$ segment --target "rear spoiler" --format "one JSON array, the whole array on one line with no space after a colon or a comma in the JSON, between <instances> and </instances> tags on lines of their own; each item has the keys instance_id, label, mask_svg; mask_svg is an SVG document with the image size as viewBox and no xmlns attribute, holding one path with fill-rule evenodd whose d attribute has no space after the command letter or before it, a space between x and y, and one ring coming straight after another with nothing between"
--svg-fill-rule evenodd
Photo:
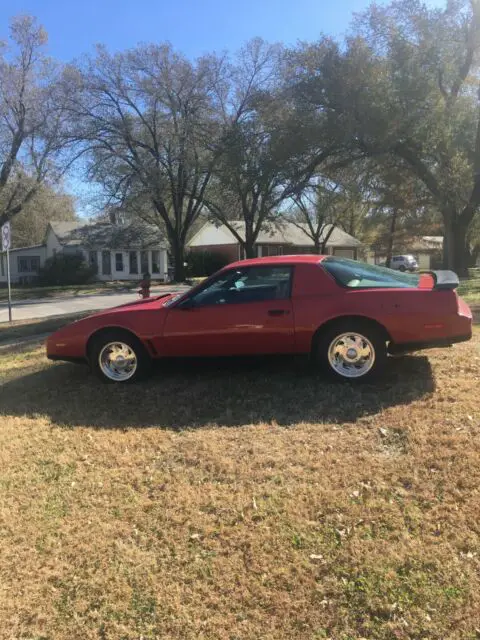
<instances>
[{"instance_id":1,"label":"rear spoiler","mask_svg":"<svg viewBox=\"0 0 480 640\"><path fill-rule=\"evenodd\" d=\"M431 275L434 281L434 290L454 290L458 287L460 283L457 274L452 271L448 270L435 270L426 272Z\"/></svg>"}]
</instances>

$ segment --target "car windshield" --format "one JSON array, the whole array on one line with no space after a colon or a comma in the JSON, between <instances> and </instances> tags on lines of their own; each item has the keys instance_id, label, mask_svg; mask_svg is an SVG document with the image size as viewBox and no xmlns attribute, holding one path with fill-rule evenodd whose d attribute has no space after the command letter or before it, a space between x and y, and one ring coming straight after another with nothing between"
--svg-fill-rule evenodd
<instances>
[{"instance_id":1,"label":"car windshield","mask_svg":"<svg viewBox=\"0 0 480 640\"><path fill-rule=\"evenodd\" d=\"M384 267L380 267L344 258L326 258L321 264L334 278L341 285L350 288L417 288L421 277L417 274L406 274L390 269Z\"/></svg>"},{"instance_id":2,"label":"car windshield","mask_svg":"<svg viewBox=\"0 0 480 640\"><path fill-rule=\"evenodd\" d=\"M181 293L178 293L180 294L175 295L171 298L167 299L163 304L164 307L168 307L172 305L177 301L185 294Z\"/></svg>"}]
</instances>

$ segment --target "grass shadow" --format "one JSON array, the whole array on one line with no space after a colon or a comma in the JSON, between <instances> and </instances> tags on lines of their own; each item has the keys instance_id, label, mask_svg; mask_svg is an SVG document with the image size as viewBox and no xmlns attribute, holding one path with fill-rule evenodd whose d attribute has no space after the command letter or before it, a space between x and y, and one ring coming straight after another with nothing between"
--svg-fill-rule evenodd
<instances>
[{"instance_id":1,"label":"grass shadow","mask_svg":"<svg viewBox=\"0 0 480 640\"><path fill-rule=\"evenodd\" d=\"M101 428L122 428L152 426L173 429L195 428L212 425L233 426L271 421L286 426L300 422L351 422L363 416L377 413L386 407L410 403L434 391L434 382L429 361L423 356L390 359L386 373L378 383L369 385L331 384L314 372L303 358L265 358L164 361L156 367L155 375L144 384L121 386L100 384L86 367L67 364L59 364L6 381L0 388L0 413L16 416L47 416L56 424L70 426L91 426Z\"/></svg>"},{"instance_id":2,"label":"grass shadow","mask_svg":"<svg viewBox=\"0 0 480 640\"><path fill-rule=\"evenodd\" d=\"M50 333L65 325L88 315L92 312L83 311L69 314L61 314L47 317L43 319L19 321L11 324L3 323L0 324L0 346L14 340L43 334Z\"/></svg>"}]
</instances>

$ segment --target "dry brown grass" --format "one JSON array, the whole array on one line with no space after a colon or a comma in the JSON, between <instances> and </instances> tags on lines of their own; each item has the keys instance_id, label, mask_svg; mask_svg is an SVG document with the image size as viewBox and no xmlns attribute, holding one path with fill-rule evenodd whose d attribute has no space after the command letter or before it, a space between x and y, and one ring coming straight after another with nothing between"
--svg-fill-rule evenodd
<instances>
[{"instance_id":1,"label":"dry brown grass","mask_svg":"<svg viewBox=\"0 0 480 640\"><path fill-rule=\"evenodd\" d=\"M13 321L12 323L0 323L0 346L26 338L38 336L38 335L52 333L61 327L72 322L88 315L91 312L78 312L76 313L57 315L44 318Z\"/></svg>"},{"instance_id":2,"label":"dry brown grass","mask_svg":"<svg viewBox=\"0 0 480 640\"><path fill-rule=\"evenodd\" d=\"M163 364L151 382L130 388L102 387L80 366L47 363L38 349L3 357L0 373L0 616L0 638L132 640L163 638L188 640L283 639L472 639L480 637L480 333L471 343L390 362L390 372L378 386L357 388L327 384L298 361Z\"/></svg>"}]
</instances>

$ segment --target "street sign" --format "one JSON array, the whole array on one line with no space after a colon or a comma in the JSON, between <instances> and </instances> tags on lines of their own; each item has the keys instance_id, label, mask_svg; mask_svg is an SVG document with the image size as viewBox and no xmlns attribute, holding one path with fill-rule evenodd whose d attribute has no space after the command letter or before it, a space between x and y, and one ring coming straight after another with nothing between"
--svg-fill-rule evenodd
<instances>
[{"instance_id":1,"label":"street sign","mask_svg":"<svg viewBox=\"0 0 480 640\"><path fill-rule=\"evenodd\" d=\"M1 228L2 251L6 251L7 271L8 300L8 305L9 321L12 321L11 289L10 266L10 260L9 251L11 247L11 229L10 222L6 222Z\"/></svg>"},{"instance_id":2,"label":"street sign","mask_svg":"<svg viewBox=\"0 0 480 640\"><path fill-rule=\"evenodd\" d=\"M9 250L11 247L11 231L10 222L6 222L1 228L2 246L2 250L5 251Z\"/></svg>"}]
</instances>

